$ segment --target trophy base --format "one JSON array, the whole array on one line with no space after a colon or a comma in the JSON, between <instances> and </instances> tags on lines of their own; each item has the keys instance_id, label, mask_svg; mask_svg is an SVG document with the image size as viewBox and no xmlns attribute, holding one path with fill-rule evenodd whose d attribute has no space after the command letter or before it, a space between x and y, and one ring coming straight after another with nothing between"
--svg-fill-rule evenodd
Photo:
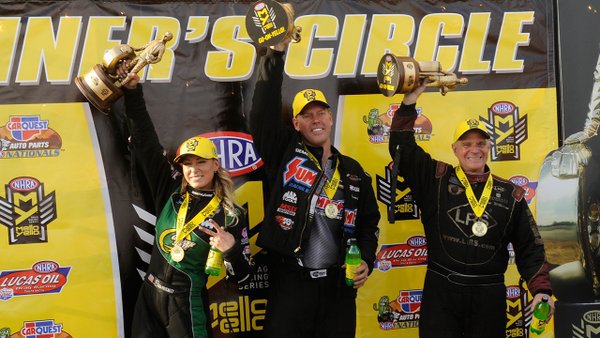
<instances>
[{"instance_id":1,"label":"trophy base","mask_svg":"<svg viewBox=\"0 0 600 338\"><path fill-rule=\"evenodd\" d=\"M420 71L419 64L414 58L408 57L397 57L390 53L383 55L379 63L377 71L377 78L378 88L384 96L390 97L397 93L405 94L411 92L418 84L418 80L420 76Z\"/></svg>"},{"instance_id":2,"label":"trophy base","mask_svg":"<svg viewBox=\"0 0 600 338\"><path fill-rule=\"evenodd\" d=\"M113 103L123 96L123 92L121 88L117 87L114 82L107 74L105 67L97 63L90 72L82 76L78 76L75 80L75 83L81 92L90 103L103 112L108 112Z\"/></svg>"}]
</instances>

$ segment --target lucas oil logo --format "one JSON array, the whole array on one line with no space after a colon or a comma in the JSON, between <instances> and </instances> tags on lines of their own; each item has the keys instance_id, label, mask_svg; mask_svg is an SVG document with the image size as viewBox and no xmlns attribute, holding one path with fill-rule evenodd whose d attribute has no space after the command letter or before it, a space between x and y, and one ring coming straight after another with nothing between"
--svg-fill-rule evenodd
<instances>
[{"instance_id":1,"label":"lucas oil logo","mask_svg":"<svg viewBox=\"0 0 600 338\"><path fill-rule=\"evenodd\" d=\"M289 185L294 187L303 191L307 191L313 184L318 174L317 171L311 169L303 165L306 159L299 157L294 157L291 161L287 163L285 170L283 174L284 175L283 179L284 185Z\"/></svg>"},{"instance_id":2,"label":"lucas oil logo","mask_svg":"<svg viewBox=\"0 0 600 338\"><path fill-rule=\"evenodd\" d=\"M513 103L506 101L501 101L493 104L488 110L488 119L479 118L485 125L488 132L492 137L494 143L491 150L491 161L504 161L519 160L521 156L520 149L520 145L528 138L527 125L527 115L520 117L518 108Z\"/></svg>"},{"instance_id":3,"label":"lucas oil logo","mask_svg":"<svg viewBox=\"0 0 600 338\"><path fill-rule=\"evenodd\" d=\"M54 157L59 155L61 150L62 142L60 135L53 130L49 128L49 120L41 120L40 116L11 116L5 126L0 127L0 159L22 158L43 157Z\"/></svg>"},{"instance_id":4,"label":"lucas oil logo","mask_svg":"<svg viewBox=\"0 0 600 338\"><path fill-rule=\"evenodd\" d=\"M4 198L0 197L0 224L8 227L9 237L9 244L43 243L48 241L47 231L47 227L49 223L56 219L57 215L56 210L56 200L54 191L46 195L44 191L44 184L35 178L31 177L18 177L13 179L5 185L6 197Z\"/></svg>"},{"instance_id":5,"label":"lucas oil logo","mask_svg":"<svg viewBox=\"0 0 600 338\"><path fill-rule=\"evenodd\" d=\"M376 267L381 271L387 271L395 267L400 267L424 265L427 263L427 251L426 240L424 236L414 236L407 239L406 243L392 244L383 244L376 257Z\"/></svg>"},{"instance_id":6,"label":"lucas oil logo","mask_svg":"<svg viewBox=\"0 0 600 338\"><path fill-rule=\"evenodd\" d=\"M251 135L239 132L221 131L201 134L200 136L209 138L216 146L220 163L225 169L227 169L232 177L240 176L256 170L263 165L263 161L258 155L253 142Z\"/></svg>"},{"instance_id":7,"label":"lucas oil logo","mask_svg":"<svg viewBox=\"0 0 600 338\"><path fill-rule=\"evenodd\" d=\"M71 267L60 267L59 264L53 261L41 261L34 264L31 269L21 270L14 270L0 271L0 300L6 301L14 297L21 296L27 296L45 294L60 293L63 287L67 282Z\"/></svg>"}]
</instances>

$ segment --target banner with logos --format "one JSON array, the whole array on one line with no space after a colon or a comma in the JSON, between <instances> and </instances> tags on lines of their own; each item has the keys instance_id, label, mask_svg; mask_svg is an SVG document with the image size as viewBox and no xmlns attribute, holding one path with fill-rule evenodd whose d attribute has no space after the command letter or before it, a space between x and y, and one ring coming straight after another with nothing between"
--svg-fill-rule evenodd
<instances>
[{"instance_id":1,"label":"banner with logos","mask_svg":"<svg viewBox=\"0 0 600 338\"><path fill-rule=\"evenodd\" d=\"M0 318L0 334L34 336L35 331L79 337L127 337L137 293L149 261L157 212L128 150L128 129L121 100L104 113L88 103L74 83L101 63L105 51L122 43L138 48L170 31L174 35L165 48L161 61L139 72L149 112L168 158L182 141L199 133L216 141L221 163L233 173L239 203L247 209L255 271L249 283L238 290L221 278L209 278L209 322L214 336L259 337L264 323L269 274L260 249L254 243L263 218L268 189L262 185L263 165L248 133L246 116L250 109L258 59L265 52L250 41L245 26L245 15L253 1L211 3L183 1L157 3L78 1L17 1L0 3L0 45L4 47L0 59L0 141L0 178L6 187L0 194L0 237L6 237L1 251L11 258L0 262L0 309L10 309L10 317ZM289 119L291 100L296 92L307 87L322 88L336 114L335 143L342 152L359 160L372 177L382 216L378 266L367 286L358 293L358 337L397 335L417 337L418 312L427 252L417 206L401 183L398 187L395 224L388 224L385 216L389 181L386 129L391 118L390 110L402 97L385 98L377 91L376 70L383 53L411 56L421 61L436 60L447 70L468 78L469 83L444 96L432 91L422 96L417 134L419 142L441 160L454 163L449 150L451 127L464 116L475 116L499 129L491 164L493 171L526 188L533 209L540 158L557 145L558 118L554 66L554 14L552 4L543 0L523 2L450 2L328 1L314 2L292 1L296 15L295 24L303 27L302 40L287 49L283 91L284 119ZM524 337L522 312L528 300L512 266L507 305L510 321L506 332L514 337Z\"/></svg>"},{"instance_id":2,"label":"banner with logos","mask_svg":"<svg viewBox=\"0 0 600 338\"><path fill-rule=\"evenodd\" d=\"M21 332L9 337L36 337L44 332L49 337L83 337L96 330L113 337L123 334L121 291L113 219L103 164L95 128L87 104L75 103L33 104L0 104L0 133L2 140L0 181L3 188L0 194L0 222L6 230L0 248L4 255L0 269L0 305L3 314L0 320L0 328L9 328L10 333Z\"/></svg>"}]
</instances>

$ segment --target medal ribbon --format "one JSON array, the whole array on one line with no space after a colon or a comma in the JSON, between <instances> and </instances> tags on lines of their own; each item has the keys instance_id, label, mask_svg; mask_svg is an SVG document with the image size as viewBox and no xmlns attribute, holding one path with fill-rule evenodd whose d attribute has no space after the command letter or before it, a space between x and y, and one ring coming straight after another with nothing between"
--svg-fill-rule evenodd
<instances>
[{"instance_id":1,"label":"medal ribbon","mask_svg":"<svg viewBox=\"0 0 600 338\"><path fill-rule=\"evenodd\" d=\"M189 193L186 192L184 200L178 211L176 223L176 236L175 243L179 243L186 237L195 229L197 225L201 224L204 220L215 212L219 206L221 198L214 196L208 204L192 218L189 222L185 223L186 216L189 202Z\"/></svg>"},{"instance_id":2,"label":"medal ribbon","mask_svg":"<svg viewBox=\"0 0 600 338\"><path fill-rule=\"evenodd\" d=\"M323 187L324 191L329 199L332 200L339 186L340 182L340 174L338 170L339 160L336 160L336 166L333 175L331 179L327 179ZM318 170L324 171L321 167L320 163L310 151L303 145L304 149L313 163L320 169Z\"/></svg>"},{"instance_id":3,"label":"medal ribbon","mask_svg":"<svg viewBox=\"0 0 600 338\"><path fill-rule=\"evenodd\" d=\"M489 175L480 198L478 201L476 198L472 188L465 174L459 164L455 170L457 177L462 184L465 188L465 192L469 203L471 207L478 219L480 219L483 214L488 203L490 198L493 185L493 179L491 173Z\"/></svg>"}]
</instances>

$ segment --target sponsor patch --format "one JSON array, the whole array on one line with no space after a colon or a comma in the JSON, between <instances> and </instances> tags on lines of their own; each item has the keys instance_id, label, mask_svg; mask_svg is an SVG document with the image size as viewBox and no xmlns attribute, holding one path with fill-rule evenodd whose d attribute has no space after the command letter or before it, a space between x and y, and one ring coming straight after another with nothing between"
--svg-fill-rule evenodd
<instances>
[{"instance_id":1,"label":"sponsor patch","mask_svg":"<svg viewBox=\"0 0 600 338\"><path fill-rule=\"evenodd\" d=\"M351 235L354 235L355 231L355 225L357 212L356 209L344 209L344 233Z\"/></svg>"},{"instance_id":2,"label":"sponsor patch","mask_svg":"<svg viewBox=\"0 0 600 338\"><path fill-rule=\"evenodd\" d=\"M317 171L311 169L303 165L306 161L306 159L299 157L295 157L287 163L285 170L283 174L283 181L285 186L292 181L298 184L303 187L308 188L312 186L318 174Z\"/></svg>"},{"instance_id":3,"label":"sponsor patch","mask_svg":"<svg viewBox=\"0 0 600 338\"><path fill-rule=\"evenodd\" d=\"M291 191L286 191L283 196L283 200L289 203L296 204L297 204L297 196L295 192Z\"/></svg>"},{"instance_id":4,"label":"sponsor patch","mask_svg":"<svg viewBox=\"0 0 600 338\"><path fill-rule=\"evenodd\" d=\"M292 219L285 217L281 216L277 216L275 217L276 221L283 230L290 230L292 229L294 225L294 221Z\"/></svg>"},{"instance_id":5,"label":"sponsor patch","mask_svg":"<svg viewBox=\"0 0 600 338\"><path fill-rule=\"evenodd\" d=\"M292 217L296 215L297 207L286 203L281 203L277 209L278 214L279 213L288 215Z\"/></svg>"}]
</instances>

